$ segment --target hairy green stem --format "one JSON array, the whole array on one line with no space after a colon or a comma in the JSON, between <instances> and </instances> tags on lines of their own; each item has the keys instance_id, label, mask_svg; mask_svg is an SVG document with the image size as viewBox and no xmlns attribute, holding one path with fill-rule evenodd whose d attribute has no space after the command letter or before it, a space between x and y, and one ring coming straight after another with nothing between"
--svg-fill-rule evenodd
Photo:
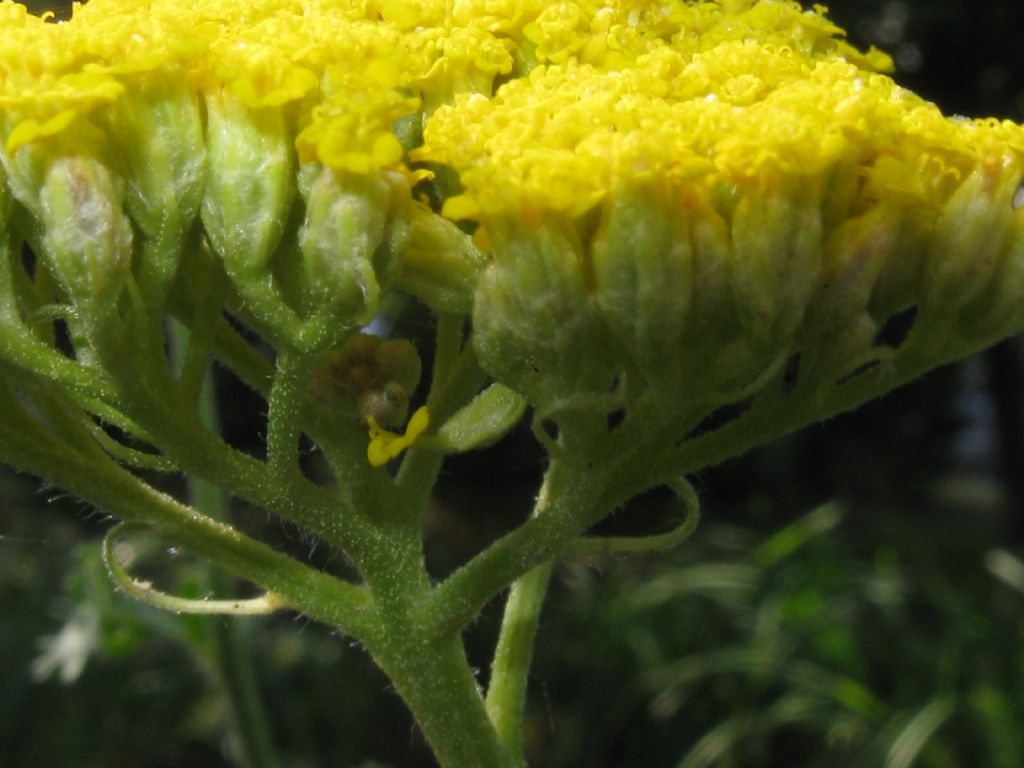
<instances>
[{"instance_id":1,"label":"hairy green stem","mask_svg":"<svg viewBox=\"0 0 1024 768\"><path fill-rule=\"evenodd\" d=\"M299 418L308 385L308 378L315 359L294 349L281 349L278 353L276 370L268 402L267 459L269 470L274 477L284 481L298 476L299 470L298 456L300 431Z\"/></svg>"},{"instance_id":2,"label":"hairy green stem","mask_svg":"<svg viewBox=\"0 0 1024 768\"><path fill-rule=\"evenodd\" d=\"M459 632L437 637L423 623L417 607L429 596L431 590L423 559L419 521L406 515L389 517L392 526L371 548L362 570L375 602L370 631L363 636L365 644L376 662L392 681L409 708L443 768L518 768L502 744L486 713L482 696L468 663Z\"/></svg>"},{"instance_id":3,"label":"hairy green stem","mask_svg":"<svg viewBox=\"0 0 1024 768\"><path fill-rule=\"evenodd\" d=\"M491 678L486 699L486 708L500 738L521 766L525 766L523 738L523 720L533 648L541 611L554 564L549 561L524 574L512 584L506 605L492 667ZM579 472L578 468L553 462L546 473L532 516L535 520L550 513L555 502L565 493L571 493L573 474Z\"/></svg>"},{"instance_id":4,"label":"hairy green stem","mask_svg":"<svg viewBox=\"0 0 1024 768\"><path fill-rule=\"evenodd\" d=\"M442 768L519 768L519 764L501 742L489 719L476 681L466 659L461 640L456 636L425 641L422 628L391 619L385 633L389 637L386 645L369 648L378 664L391 679L414 716Z\"/></svg>"},{"instance_id":5,"label":"hairy green stem","mask_svg":"<svg viewBox=\"0 0 1024 768\"><path fill-rule=\"evenodd\" d=\"M464 320L462 316L445 314L438 317L433 361L432 384L428 399L428 406L433 410L440 406L438 400L451 380L455 369L459 362L462 353Z\"/></svg>"},{"instance_id":6,"label":"hairy green stem","mask_svg":"<svg viewBox=\"0 0 1024 768\"><path fill-rule=\"evenodd\" d=\"M109 404L119 404L117 393L97 370L79 364L40 342L29 334L0 323L0 360L18 371L42 377L67 390Z\"/></svg>"},{"instance_id":7,"label":"hairy green stem","mask_svg":"<svg viewBox=\"0 0 1024 768\"><path fill-rule=\"evenodd\" d=\"M505 608L486 699L486 709L502 742L513 755L519 765L525 766L523 735L523 721L534 643L544 599L552 572L552 562L537 567L520 578L512 585Z\"/></svg>"},{"instance_id":8,"label":"hairy green stem","mask_svg":"<svg viewBox=\"0 0 1024 768\"><path fill-rule=\"evenodd\" d=\"M274 768L277 764L269 727L256 680L245 626L237 617L226 616L206 618L209 641L209 658L219 688L228 705L232 739L241 765L251 768ZM229 499L222 489L190 475L187 480L189 497L194 507L214 520L228 522L230 515ZM171 322L170 345L171 365L183 369L198 358L195 345L206 348L206 338L190 338L189 332L180 324ZM199 392L198 408L201 423L213 433L220 432L216 396L209 369ZM211 592L216 595L232 593L238 586L218 567L207 567L206 579Z\"/></svg>"},{"instance_id":9,"label":"hairy green stem","mask_svg":"<svg viewBox=\"0 0 1024 768\"><path fill-rule=\"evenodd\" d=\"M249 580L279 597L286 605L358 637L368 631L367 616L372 603L364 590L298 562L247 536L186 506L144 484L130 473L108 460L84 456L53 437L20 410L14 398L0 391L0 461L47 480L122 520L147 524L155 534L169 543L217 563L239 577Z\"/></svg>"},{"instance_id":10,"label":"hairy green stem","mask_svg":"<svg viewBox=\"0 0 1024 768\"><path fill-rule=\"evenodd\" d=\"M425 609L440 632L470 620L482 606L519 577L562 553L570 542L617 505L643 491L681 474L688 474L726 460L803 427L853 409L937 367L932 349L919 350L910 338L894 357L852 378L816 392L785 395L775 389L766 389L745 413L720 428L665 449L679 433L676 424L670 424L674 434L653 432L647 437L632 435L614 450L602 452L602 462L592 464L582 476L579 491L555 500L551 514L535 517L491 545L441 583ZM958 359L991 342L984 338L967 347L950 345L945 354L947 360ZM588 473L594 482L585 483Z\"/></svg>"},{"instance_id":11,"label":"hairy green stem","mask_svg":"<svg viewBox=\"0 0 1024 768\"><path fill-rule=\"evenodd\" d=\"M184 471L218 485L237 497L247 500L303 527L357 559L365 541L375 535L369 523L340 496L297 475L285 483L269 475L266 464L232 448L200 424L197 417L183 416L173 405L154 397L143 387L136 387L127 370L118 379L127 401L131 403L130 413L156 441L157 446L178 461Z\"/></svg>"},{"instance_id":12,"label":"hairy green stem","mask_svg":"<svg viewBox=\"0 0 1024 768\"><path fill-rule=\"evenodd\" d=\"M524 574L560 555L573 540L606 515L611 508L605 497L606 478L614 465L592 464L558 470L564 474L557 486L548 488L550 496L544 514L534 516L518 528L492 544L440 584L422 610L427 624L439 635L454 631L470 621L485 603Z\"/></svg>"}]
</instances>

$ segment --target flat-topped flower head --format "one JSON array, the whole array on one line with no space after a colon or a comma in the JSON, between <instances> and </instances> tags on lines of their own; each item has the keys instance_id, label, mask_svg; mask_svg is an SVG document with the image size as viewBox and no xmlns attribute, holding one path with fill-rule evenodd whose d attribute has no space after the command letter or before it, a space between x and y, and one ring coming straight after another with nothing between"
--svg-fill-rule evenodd
<instances>
[{"instance_id":1,"label":"flat-topped flower head","mask_svg":"<svg viewBox=\"0 0 1024 768\"><path fill-rule=\"evenodd\" d=\"M633 66L609 70L577 62L534 69L529 76L506 83L493 98L463 93L452 106L441 109L427 122L424 147L415 156L449 164L458 170L467 193L448 201L448 209L455 218L478 214L513 215L533 209L582 214L616 187L652 179L697 179L738 183L763 176L818 174L840 162L857 162L873 179L872 192L898 196L912 191L919 200L942 193L942 179L948 174L961 174L993 151L1019 155L1023 133L1016 124L946 119L934 106L899 87L887 76L861 69L841 55L821 59L784 47L729 40L702 52L685 52L666 45L639 57ZM898 168L911 163L922 167L917 183L901 177Z\"/></svg>"},{"instance_id":2,"label":"flat-topped flower head","mask_svg":"<svg viewBox=\"0 0 1024 768\"><path fill-rule=\"evenodd\" d=\"M916 306L919 315L911 345L924 360L1016 329L1022 217L1014 203L1024 170L1024 128L1009 122L951 118L891 80L887 55L854 49L820 5L809 9L789 0L191 0L92 0L64 24L30 16L19 5L0 5L0 135L9 192L42 227L40 190L53 163L72 155L109 182L144 243L186 238L198 216L205 240L221 260L245 309L274 341L322 351L375 314L387 292L400 287L443 312L474 310L474 341L488 373L528 395L544 411L590 403L729 401L763 385L799 354L803 379L826 385L881 357L875 334L893 314ZM178 261L168 257L157 282L170 291ZM472 220L472 243L451 223Z\"/></svg>"},{"instance_id":3,"label":"flat-topped flower head","mask_svg":"<svg viewBox=\"0 0 1024 768\"><path fill-rule=\"evenodd\" d=\"M101 0L74 9L73 19L62 23L28 14L23 7L6 3L0 11L0 130L9 185L22 206L42 225L39 193L51 164L69 156L100 165L125 191L124 205L149 242L159 240L162 264L145 288L155 312L172 284L183 244L200 210L204 234L254 316L279 338L302 344L330 344L331 333L314 332L301 325L312 316L346 330L377 310L377 285L391 280L400 264L405 212L411 203L404 162L405 150L395 124L416 119L426 85L450 94L462 74L436 64L445 51L418 44L413 38L440 39L433 30L406 30L383 15L381 6L344 0L195 0L190 2ZM305 248L314 238L331 240L307 210L301 175L316 177L318 168L330 169L339 181L329 189L336 201L316 195L316 210L344 207L368 189L391 188L396 194L369 195L364 227L353 221L334 229L352 242L337 242L337 262L359 253L362 263L330 267L320 248ZM363 274L360 283L372 287L359 302L322 297L328 285L315 276ZM305 218L303 247L284 234L289 222ZM279 274L296 273L284 289Z\"/></svg>"},{"instance_id":4,"label":"flat-topped flower head","mask_svg":"<svg viewBox=\"0 0 1024 768\"><path fill-rule=\"evenodd\" d=\"M409 704L441 766L525 766L522 726L530 649L548 574L557 559L669 548L689 537L699 517L697 496L683 477L809 423L821 421L1024 328L1024 126L951 117L894 83L887 55L853 48L820 5L809 9L791 0L88 0L61 23L0 1L0 459L125 520L104 542L106 568L124 591L177 613L262 613L281 607L325 622L364 646ZM550 458L531 516L438 581L422 544L434 488L455 465L447 457L487 447L513 431L526 413ZM254 599L189 600L164 594L130 575L117 546L142 528L267 591ZM260 543L229 523L227 502L236 498L331 548L337 566L327 570ZM601 536L601 518L662 484L674 493L683 522L671 532L639 537ZM259 445L219 436L208 383L223 372L262 398ZM488 602L512 584L486 697L476 683L460 637ZM416 345L433 353L425 372Z\"/></svg>"},{"instance_id":5,"label":"flat-topped flower head","mask_svg":"<svg viewBox=\"0 0 1024 768\"><path fill-rule=\"evenodd\" d=\"M934 326L933 352L1009 320L1005 310L997 323L974 322L970 335L953 319L954 332L933 318L975 306L966 299L950 304L954 283L964 297L986 296L1021 256L1020 219L1010 204L1024 173L1024 128L1009 122L950 118L885 75L892 63L880 52L858 53L819 7L807 12L793 2L558 4L523 27L523 35L534 43L535 66L492 94L461 94L426 120L423 145L412 156L455 168L464 190L444 203L445 215L479 222L476 240L497 259L477 291L476 344L489 371L554 409L589 397L607 409L610 391L683 403L727 401L771 380L794 354L804 356L803 377L830 384L878 356L874 336L895 311L919 308L918 337Z\"/></svg>"},{"instance_id":6,"label":"flat-topped flower head","mask_svg":"<svg viewBox=\"0 0 1024 768\"><path fill-rule=\"evenodd\" d=\"M296 203L300 165L321 165L350 177L405 172L405 145L416 140L420 110L448 102L464 90L491 93L495 79L512 71L516 4L394 2L390 0L198 0L174 1L100 0L75 8L72 19L62 23L29 14L23 6L5 3L0 10L0 133L12 182L27 209L35 209L31 191L41 185L46 162L63 155L89 156L111 166L112 174L126 177L132 211L143 229L153 234L165 229L153 206L179 206L172 230L185 233L196 212L196 189L205 189L203 212L208 237L235 281L249 279L244 273L271 268L281 232ZM152 154L155 133L162 148L180 148L155 169L133 160ZM130 162L120 161L123 148Z\"/></svg>"}]
</instances>

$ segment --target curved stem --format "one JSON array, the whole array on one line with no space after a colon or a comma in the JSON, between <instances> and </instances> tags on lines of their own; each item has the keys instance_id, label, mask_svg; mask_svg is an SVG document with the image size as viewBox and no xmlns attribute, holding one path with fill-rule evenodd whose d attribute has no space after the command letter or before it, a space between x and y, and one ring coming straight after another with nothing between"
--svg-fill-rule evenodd
<instances>
[{"instance_id":1,"label":"curved stem","mask_svg":"<svg viewBox=\"0 0 1024 768\"><path fill-rule=\"evenodd\" d=\"M148 530L147 526L140 524L119 523L106 534L101 550L101 556L109 576L116 586L131 597L160 609L173 612L197 615L264 615L284 607L270 592L258 598L238 599L205 599L183 598L165 593L154 588L150 582L138 580L131 576L118 551L118 546L125 537L134 533Z\"/></svg>"},{"instance_id":2,"label":"curved stem","mask_svg":"<svg viewBox=\"0 0 1024 768\"><path fill-rule=\"evenodd\" d=\"M533 648L542 606L553 568L550 562L535 568L514 582L507 600L486 699L486 709L500 738L520 766L526 766L523 750L523 720Z\"/></svg>"},{"instance_id":3,"label":"curved stem","mask_svg":"<svg viewBox=\"0 0 1024 768\"><path fill-rule=\"evenodd\" d=\"M0 391L0 461L45 479L125 521L141 522L151 526L155 534L171 543L217 563L241 578L246 579L281 597L288 606L358 637L369 631L368 616L373 606L366 591L294 560L253 539L182 504L148 486L110 461L81 455L47 433L26 414L19 412L17 402Z\"/></svg>"},{"instance_id":4,"label":"curved stem","mask_svg":"<svg viewBox=\"0 0 1024 768\"><path fill-rule=\"evenodd\" d=\"M252 662L249 644L242 623L228 618L208 621L209 638L209 654L217 683L228 705L231 733L242 764L250 768L274 768L277 764L269 724L261 698ZM200 324L201 336L191 335L183 326L171 321L170 352L173 363L187 373L190 364L197 368L201 365L206 369L206 375L199 378L198 409L201 423L214 434L221 432L212 374L208 367L209 331ZM189 475L187 482L190 499L197 509L215 519L226 523L230 517L230 502L222 489ZM278 608L278 597L269 593L252 601L206 600L205 604L218 603L236 616L241 613L240 605L255 611ZM217 568L208 568L206 578L212 592L219 594L235 589L234 580Z\"/></svg>"},{"instance_id":5,"label":"curved stem","mask_svg":"<svg viewBox=\"0 0 1024 768\"><path fill-rule=\"evenodd\" d=\"M422 609L426 623L440 634L456 632L473 618L483 605L522 575L560 555L571 542L593 524L605 516L611 507L604 494L611 468L600 465L573 467L572 471L554 461L548 475L555 471L563 473L556 491L546 479L550 495L550 504L544 514L533 516L521 526L492 544L440 584Z\"/></svg>"},{"instance_id":6,"label":"curved stem","mask_svg":"<svg viewBox=\"0 0 1024 768\"><path fill-rule=\"evenodd\" d=\"M720 428L666 450L654 451L650 446L663 444L667 436L658 434L608 453L607 466L594 464L578 475L576 491L554 499L551 512L531 519L487 548L440 584L425 609L439 632L449 631L470 620L487 601L529 570L563 553L570 542L603 517L610 508L663 481L667 477L690 473L720 462L807 425L851 409L924 373L935 365L921 362L933 358L916 356L910 347L893 361L837 385L815 397L786 398L772 390L758 396L749 411ZM949 352L951 358L965 353L960 349Z\"/></svg>"},{"instance_id":7,"label":"curved stem","mask_svg":"<svg viewBox=\"0 0 1024 768\"><path fill-rule=\"evenodd\" d=\"M681 523L668 532L644 536L612 537L599 536L583 537L573 542L565 551L565 556L590 556L610 552L624 552L637 553L672 549L684 543L695 531L700 519L700 506L698 497L691 484L685 478L681 477L668 483L676 495L678 503L682 508L683 518Z\"/></svg>"},{"instance_id":8,"label":"curved stem","mask_svg":"<svg viewBox=\"0 0 1024 768\"><path fill-rule=\"evenodd\" d=\"M534 568L512 584L505 611L492 669L492 676L486 700L487 710L502 741L521 765L525 765L522 740L523 722L532 652L543 603L554 565L550 561ZM665 534L636 539L600 538L577 540L567 551L575 555L614 550L641 551L678 545L694 531L699 517L697 497L689 483L681 479L671 483L684 508L685 519L679 527ZM570 487L563 476L574 471L571 467L563 468L556 463L549 469L532 517L539 518L550 513L555 500Z\"/></svg>"}]
</instances>

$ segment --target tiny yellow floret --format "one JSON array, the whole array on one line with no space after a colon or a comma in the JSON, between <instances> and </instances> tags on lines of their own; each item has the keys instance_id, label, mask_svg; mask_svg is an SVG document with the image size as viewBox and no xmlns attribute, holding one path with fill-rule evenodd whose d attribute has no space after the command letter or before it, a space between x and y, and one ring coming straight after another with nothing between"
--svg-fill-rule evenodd
<instances>
[{"instance_id":1,"label":"tiny yellow floret","mask_svg":"<svg viewBox=\"0 0 1024 768\"><path fill-rule=\"evenodd\" d=\"M404 434L400 435L381 428L373 416L368 417L369 432L370 442L367 449L367 457L371 465L378 468L383 466L398 456L405 450L411 447L428 427L430 422L428 409L424 406L419 408L410 419Z\"/></svg>"},{"instance_id":2,"label":"tiny yellow floret","mask_svg":"<svg viewBox=\"0 0 1024 768\"><path fill-rule=\"evenodd\" d=\"M6 150L8 154L12 154L21 147L31 143L42 137L55 135L65 130L76 116L75 110L65 109L53 117L41 123L31 118L24 120L17 124L8 136L6 143Z\"/></svg>"}]
</instances>

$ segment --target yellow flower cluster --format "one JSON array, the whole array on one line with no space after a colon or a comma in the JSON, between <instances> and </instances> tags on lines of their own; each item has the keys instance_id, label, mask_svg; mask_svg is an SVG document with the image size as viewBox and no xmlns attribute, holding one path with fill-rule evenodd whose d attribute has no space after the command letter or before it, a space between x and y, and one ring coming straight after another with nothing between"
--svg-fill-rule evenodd
<instances>
[{"instance_id":1,"label":"yellow flower cluster","mask_svg":"<svg viewBox=\"0 0 1024 768\"><path fill-rule=\"evenodd\" d=\"M1024 129L1010 122L954 120L877 71L890 63L882 54L858 55L836 36L840 32L816 12L803 12L793 3L761 2L733 16L726 12L727 4L674 4L679 14L661 22L672 29L652 38L635 35L611 56L608 35L598 44L539 18L525 32L542 29L546 35L536 48L557 63L533 69L526 77L507 83L494 97L464 92L427 122L424 145L414 156L457 168L466 193L449 201L445 212L455 218L520 217L540 210L580 215L616 189L653 179L735 185L772 175L814 177L841 163L859 166L873 198L911 198L914 203L939 204L978 163L1023 162ZM558 17L563 24L579 22L573 14ZM550 46L563 40L558 52Z\"/></svg>"},{"instance_id":2,"label":"yellow flower cluster","mask_svg":"<svg viewBox=\"0 0 1024 768\"><path fill-rule=\"evenodd\" d=\"M392 126L402 117L444 106L426 125L426 141L416 159L451 165L462 174L467 196L450 202L453 216L524 206L577 213L632 176L690 178L714 173L746 178L763 170L812 173L851 156L870 170L876 190L927 197L936 193L925 176L959 175L993 144L1020 149L1024 141L1017 126L949 122L931 106L874 72L891 66L884 54L853 50L819 7L807 12L791 1L582 0L552 3L535 0L149 0L98 0L77 8L69 24L35 17L15 3L0 5L0 100L7 151L73 132L72 125L116 102L170 83L186 83L203 95L225 91L249 109L291 109L299 158L358 173L399 163L404 153ZM495 97L494 83L509 80Z\"/></svg>"},{"instance_id":3,"label":"yellow flower cluster","mask_svg":"<svg viewBox=\"0 0 1024 768\"><path fill-rule=\"evenodd\" d=\"M162 88L186 86L202 96L228 95L249 110L291 110L301 158L319 160L332 167L359 172L396 163L401 155L391 128L395 119L416 109L417 100L399 92L408 67L398 31L366 17L366 10L353 3L241 2L143 2L104 0L76 8L72 21L58 24L28 15L23 7L6 3L0 11L0 107L3 111L8 154L27 144L70 133L76 120L103 119L102 109Z\"/></svg>"},{"instance_id":4,"label":"yellow flower cluster","mask_svg":"<svg viewBox=\"0 0 1024 768\"><path fill-rule=\"evenodd\" d=\"M147 236L187 231L198 210L205 234L253 314L297 343L322 338L300 324L321 316L353 327L378 311L378 298L396 282L442 312L462 312L474 304L474 343L489 374L551 404L571 392L606 393L625 378L667 391L703 386L707 391L745 392L788 355L814 347L827 378L874 353L875 332L893 313L917 305L928 318L953 311L972 317L977 340L1017 325L1017 290L992 288L1024 278L1024 225L1018 188L1024 175L1024 127L1006 121L953 119L889 79L889 57L852 48L821 6L808 9L790 0L94 0L63 23L32 16L19 4L0 3L0 135L10 190L39 219L41 203L27 190L48 178L35 153L84 156L110 176L113 199L124 193L128 215ZM433 173L445 221L411 198L410 188ZM297 238L304 272L282 238L297 212L304 220ZM477 252L450 220L474 219ZM975 313L968 298L996 302L998 313ZM75 186L57 180L47 188L72 200ZM159 212L177 206L182 214L170 223ZM169 262L160 279L169 287L176 267ZM819 344L829 333L842 344Z\"/></svg>"},{"instance_id":5,"label":"yellow flower cluster","mask_svg":"<svg viewBox=\"0 0 1024 768\"><path fill-rule=\"evenodd\" d=\"M399 146L390 129L397 118L415 111L421 99L431 108L466 90L490 94L495 77L510 74L515 64L560 57L562 30L553 28L552 13L546 3L470 0L455 3L402 0L196 0L170 1L101 0L75 8L71 22L55 24L51 17L35 17L15 2L0 5L0 105L7 152L69 133L72 125L105 107L157 87L187 85L206 95L224 90L250 109L294 108L301 158L356 172L392 164L399 160Z\"/></svg>"}]
</instances>

